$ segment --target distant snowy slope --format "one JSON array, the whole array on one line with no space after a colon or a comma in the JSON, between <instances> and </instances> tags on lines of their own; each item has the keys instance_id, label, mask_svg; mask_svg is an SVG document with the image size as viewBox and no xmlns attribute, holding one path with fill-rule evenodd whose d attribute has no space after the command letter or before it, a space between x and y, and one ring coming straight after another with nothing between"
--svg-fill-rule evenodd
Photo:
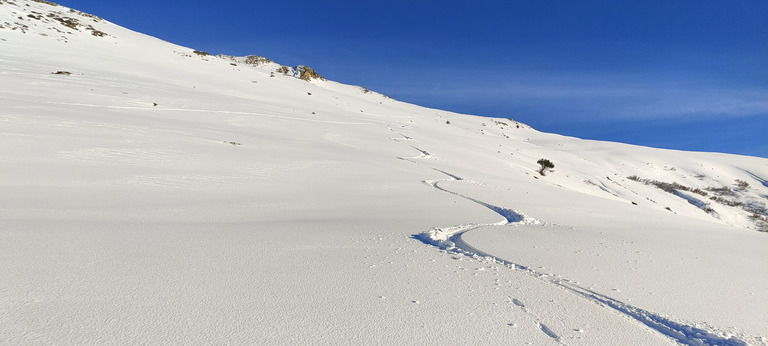
<instances>
[{"instance_id":1,"label":"distant snowy slope","mask_svg":"<svg viewBox=\"0 0 768 346\"><path fill-rule=\"evenodd\" d=\"M366 89L326 80L306 66L288 67L256 55L245 57L218 56L176 45L117 26L103 19L44 1L0 0L0 344L188 343L311 344L646 344L735 345L768 343L768 211L768 159L713 153L683 152L580 139L539 132L517 121L457 114L403 103ZM540 159L552 161L554 169L541 169Z\"/></svg>"}]
</instances>

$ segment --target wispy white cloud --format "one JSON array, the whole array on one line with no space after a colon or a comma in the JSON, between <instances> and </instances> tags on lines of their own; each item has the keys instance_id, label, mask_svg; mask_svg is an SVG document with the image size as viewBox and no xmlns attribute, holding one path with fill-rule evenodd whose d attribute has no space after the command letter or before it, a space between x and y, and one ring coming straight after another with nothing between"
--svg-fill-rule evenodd
<instances>
[{"instance_id":1,"label":"wispy white cloud","mask_svg":"<svg viewBox=\"0 0 768 346\"><path fill-rule=\"evenodd\" d=\"M697 116L704 117L732 117L762 114L768 115L768 88L727 87L689 81L672 82L663 80L655 81L625 79L619 76L538 77L529 75L500 81L496 78L489 81L470 79L459 80L449 85L420 80L408 86L393 88L395 94L430 100L450 100L454 104L483 104L488 108L495 108L491 105L514 108L523 106L527 109L538 109L544 115L548 109L570 109L569 117L573 119L594 120L603 117L614 119L648 119L677 117L681 118Z\"/></svg>"}]
</instances>

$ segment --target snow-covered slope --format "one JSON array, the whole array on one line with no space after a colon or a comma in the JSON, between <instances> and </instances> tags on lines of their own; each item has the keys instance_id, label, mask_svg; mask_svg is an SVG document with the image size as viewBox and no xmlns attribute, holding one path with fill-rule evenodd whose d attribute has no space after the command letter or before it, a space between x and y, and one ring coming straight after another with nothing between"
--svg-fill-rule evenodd
<instances>
[{"instance_id":1,"label":"snow-covered slope","mask_svg":"<svg viewBox=\"0 0 768 346\"><path fill-rule=\"evenodd\" d=\"M511 120L462 115L402 103L363 88L320 79L304 67L288 68L262 58L214 56L136 33L99 18L42 1L0 0L0 344L188 343L342 344L765 344L768 333L768 239L765 204L768 197L768 160L754 157L663 150L546 134ZM540 175L539 159L549 159L556 167Z\"/></svg>"}]
</instances>

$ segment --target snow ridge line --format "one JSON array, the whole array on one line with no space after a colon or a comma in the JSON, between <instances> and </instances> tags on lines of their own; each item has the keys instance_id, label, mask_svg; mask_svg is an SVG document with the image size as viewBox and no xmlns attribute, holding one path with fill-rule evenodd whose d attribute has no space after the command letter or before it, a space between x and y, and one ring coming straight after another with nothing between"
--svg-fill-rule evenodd
<instances>
[{"instance_id":1,"label":"snow ridge line","mask_svg":"<svg viewBox=\"0 0 768 346\"><path fill-rule=\"evenodd\" d=\"M529 267L496 257L475 248L461 239L462 234L483 226L501 226L513 224L540 224L538 220L526 216L513 210L492 205L476 199L441 187L439 183L443 181L463 181L461 177L440 170L434 169L450 177L446 179L432 180L425 180L424 183L438 190L464 198L488 208L505 218L497 223L479 223L437 228L412 236L414 238L452 253L461 254L475 259L498 263L514 270L520 270L531 276L559 287L606 308L613 310L619 314L633 319L654 330L682 344L695 346L702 345L745 346L749 344L734 337L728 338L703 329L676 322L660 315L625 303L610 297L580 286L569 280L561 278L534 270ZM539 323L543 332L557 341L561 341L557 334L543 324Z\"/></svg>"}]
</instances>

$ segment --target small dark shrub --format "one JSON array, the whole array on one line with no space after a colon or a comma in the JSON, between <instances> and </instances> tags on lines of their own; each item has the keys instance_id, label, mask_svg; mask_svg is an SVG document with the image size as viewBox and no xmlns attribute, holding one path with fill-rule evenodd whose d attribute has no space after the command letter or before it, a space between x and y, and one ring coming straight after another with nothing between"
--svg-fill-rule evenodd
<instances>
[{"instance_id":1,"label":"small dark shrub","mask_svg":"<svg viewBox=\"0 0 768 346\"><path fill-rule=\"evenodd\" d=\"M697 194L698 194L702 196L708 196L708 193L698 188L693 189L695 190L690 191Z\"/></svg>"},{"instance_id":2,"label":"small dark shrub","mask_svg":"<svg viewBox=\"0 0 768 346\"><path fill-rule=\"evenodd\" d=\"M723 187L713 187L705 188L709 191L714 193L718 195L732 196L735 195L735 194L732 189L726 186L721 186Z\"/></svg>"},{"instance_id":3,"label":"small dark shrub","mask_svg":"<svg viewBox=\"0 0 768 346\"><path fill-rule=\"evenodd\" d=\"M748 182L742 180L736 179L736 185L739 189L744 191L748 190L749 186L750 186Z\"/></svg>"},{"instance_id":4,"label":"small dark shrub","mask_svg":"<svg viewBox=\"0 0 768 346\"><path fill-rule=\"evenodd\" d=\"M543 176L544 176L546 171L551 171L553 170L555 166L550 160L542 158L536 162L540 165L540 168L538 172Z\"/></svg>"}]
</instances>

